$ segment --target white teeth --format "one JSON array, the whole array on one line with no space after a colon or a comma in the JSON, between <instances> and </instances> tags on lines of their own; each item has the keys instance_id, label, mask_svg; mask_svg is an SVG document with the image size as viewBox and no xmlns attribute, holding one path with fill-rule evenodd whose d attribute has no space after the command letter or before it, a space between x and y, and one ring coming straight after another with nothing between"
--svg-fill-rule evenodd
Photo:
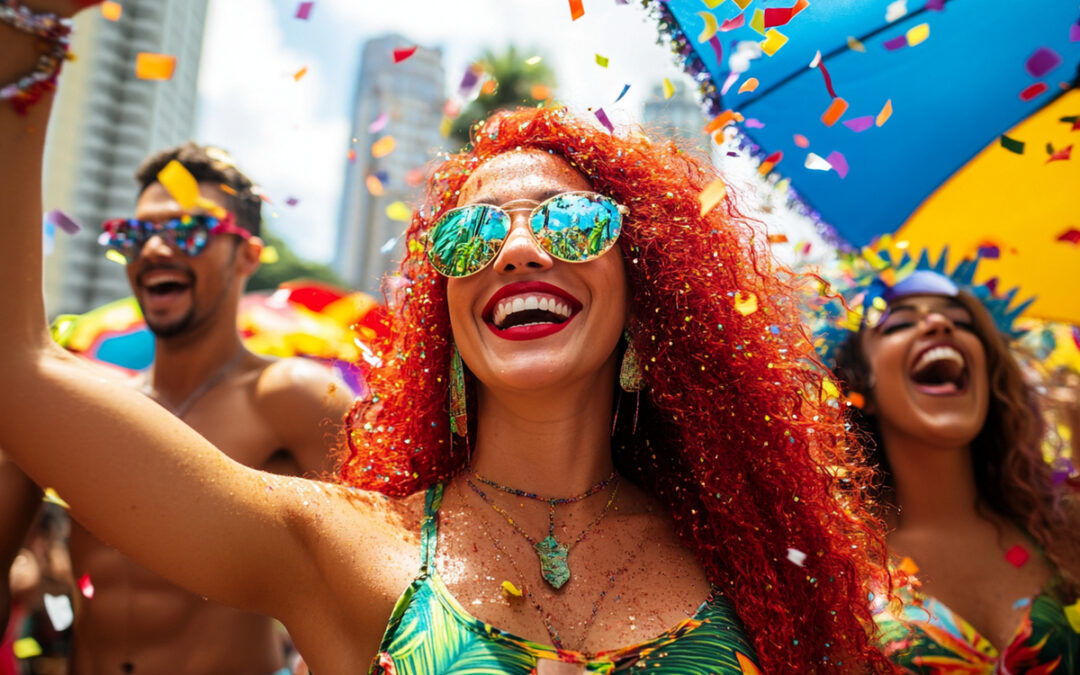
<instances>
[{"instance_id":1,"label":"white teeth","mask_svg":"<svg viewBox=\"0 0 1080 675\"><path fill-rule=\"evenodd\" d=\"M549 307L549 302L548 298L541 298L539 301L538 306L539 310L548 311Z\"/></svg>"},{"instance_id":2,"label":"white teeth","mask_svg":"<svg viewBox=\"0 0 1080 675\"><path fill-rule=\"evenodd\" d=\"M512 305L512 312L517 312L525 310L525 301L521 298L514 298Z\"/></svg>"},{"instance_id":3,"label":"white teeth","mask_svg":"<svg viewBox=\"0 0 1080 675\"><path fill-rule=\"evenodd\" d=\"M569 318L572 313L568 304L563 303L553 297L545 296L531 296L508 298L497 303L492 314L492 320L496 326L501 327L510 315L521 311L536 310L547 311L564 318ZM547 322L535 322L540 325ZM535 325L533 324L521 324L525 325Z\"/></svg>"},{"instance_id":4,"label":"white teeth","mask_svg":"<svg viewBox=\"0 0 1080 675\"><path fill-rule=\"evenodd\" d=\"M919 359L915 366L914 370L917 371L930 364L936 361L952 361L958 364L962 367L966 365L962 354L954 348L949 346L939 346L926 351Z\"/></svg>"},{"instance_id":5,"label":"white teeth","mask_svg":"<svg viewBox=\"0 0 1080 675\"><path fill-rule=\"evenodd\" d=\"M526 298L524 302L524 309L529 310L534 310L539 309L539 302L537 298L531 296ZM516 308L517 301L515 301L515 306Z\"/></svg>"}]
</instances>

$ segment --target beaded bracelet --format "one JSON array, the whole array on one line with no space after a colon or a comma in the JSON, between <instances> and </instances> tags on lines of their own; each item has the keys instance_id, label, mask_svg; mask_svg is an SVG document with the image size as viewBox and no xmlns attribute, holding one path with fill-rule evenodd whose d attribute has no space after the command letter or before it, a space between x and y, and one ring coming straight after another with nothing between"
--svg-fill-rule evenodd
<instances>
[{"instance_id":1,"label":"beaded bracelet","mask_svg":"<svg viewBox=\"0 0 1080 675\"><path fill-rule=\"evenodd\" d=\"M73 21L50 13L35 14L15 0L0 0L0 23L6 23L18 30L38 37L43 42L41 52L32 72L13 83L0 88L0 100L11 100L18 114L26 114L27 110L48 92L55 89L57 79L64 62L67 58Z\"/></svg>"}]
</instances>

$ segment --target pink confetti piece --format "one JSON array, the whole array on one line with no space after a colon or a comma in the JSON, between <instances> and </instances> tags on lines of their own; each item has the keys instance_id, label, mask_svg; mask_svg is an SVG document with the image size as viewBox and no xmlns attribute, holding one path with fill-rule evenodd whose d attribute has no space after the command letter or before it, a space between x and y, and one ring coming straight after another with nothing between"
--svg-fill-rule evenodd
<instances>
[{"instance_id":1,"label":"pink confetti piece","mask_svg":"<svg viewBox=\"0 0 1080 675\"><path fill-rule=\"evenodd\" d=\"M872 116L863 116L844 121L843 124L856 133L862 132L874 126L875 121L875 117L871 115Z\"/></svg>"},{"instance_id":2,"label":"pink confetti piece","mask_svg":"<svg viewBox=\"0 0 1080 675\"><path fill-rule=\"evenodd\" d=\"M832 98L837 98L837 95L834 89L831 76L820 57L820 51L815 58L813 67L817 67L822 74L826 88Z\"/></svg>"},{"instance_id":3,"label":"pink confetti piece","mask_svg":"<svg viewBox=\"0 0 1080 675\"><path fill-rule=\"evenodd\" d=\"M925 9L931 11L943 11L944 9L945 0L928 0L925 6Z\"/></svg>"},{"instance_id":4,"label":"pink confetti piece","mask_svg":"<svg viewBox=\"0 0 1080 675\"><path fill-rule=\"evenodd\" d=\"M74 235L82 229L81 225L75 220L59 209L55 209L48 212L45 217L45 221L53 225L59 229L70 235Z\"/></svg>"},{"instance_id":5,"label":"pink confetti piece","mask_svg":"<svg viewBox=\"0 0 1080 675\"><path fill-rule=\"evenodd\" d=\"M1030 76L1037 79L1043 77L1063 63L1063 59L1055 50L1045 47L1040 47L1028 58L1025 64L1025 69Z\"/></svg>"},{"instance_id":6,"label":"pink confetti piece","mask_svg":"<svg viewBox=\"0 0 1080 675\"><path fill-rule=\"evenodd\" d=\"M306 1L299 4L295 17L300 20L308 20L311 14L314 5L314 1Z\"/></svg>"},{"instance_id":7,"label":"pink confetti piece","mask_svg":"<svg viewBox=\"0 0 1080 675\"><path fill-rule=\"evenodd\" d=\"M883 44L886 50L895 51L907 47L908 45L906 34L886 41Z\"/></svg>"},{"instance_id":8,"label":"pink confetti piece","mask_svg":"<svg viewBox=\"0 0 1080 675\"><path fill-rule=\"evenodd\" d=\"M713 49L717 64L723 66L723 53L722 46L717 36L713 34L708 41L709 44Z\"/></svg>"},{"instance_id":9,"label":"pink confetti piece","mask_svg":"<svg viewBox=\"0 0 1080 675\"><path fill-rule=\"evenodd\" d=\"M1074 244L1080 244L1080 230L1073 228L1069 228L1057 237L1056 241Z\"/></svg>"},{"instance_id":10,"label":"pink confetti piece","mask_svg":"<svg viewBox=\"0 0 1080 675\"><path fill-rule=\"evenodd\" d=\"M793 136L793 140L796 146L804 149L809 147L810 143L808 138L801 134L796 134Z\"/></svg>"},{"instance_id":11,"label":"pink confetti piece","mask_svg":"<svg viewBox=\"0 0 1080 675\"><path fill-rule=\"evenodd\" d=\"M748 118L743 123L745 127L750 128L758 129L765 128L765 124L759 120L755 118Z\"/></svg>"},{"instance_id":12,"label":"pink confetti piece","mask_svg":"<svg viewBox=\"0 0 1080 675\"><path fill-rule=\"evenodd\" d=\"M1080 42L1080 24L1073 24L1070 26L1069 37L1070 42Z\"/></svg>"},{"instance_id":13,"label":"pink confetti piece","mask_svg":"<svg viewBox=\"0 0 1080 675\"><path fill-rule=\"evenodd\" d=\"M613 133L614 128L611 122L603 109L604 108L598 108L594 113L594 114L602 126L604 126L609 132Z\"/></svg>"},{"instance_id":14,"label":"pink confetti piece","mask_svg":"<svg viewBox=\"0 0 1080 675\"><path fill-rule=\"evenodd\" d=\"M826 157L826 160L843 180L849 172L849 166L845 156L840 151L834 151Z\"/></svg>"},{"instance_id":15,"label":"pink confetti piece","mask_svg":"<svg viewBox=\"0 0 1080 675\"><path fill-rule=\"evenodd\" d=\"M731 72L725 81L723 86L721 90L721 95L726 95L729 90L733 85L739 78L739 73Z\"/></svg>"},{"instance_id":16,"label":"pink confetti piece","mask_svg":"<svg viewBox=\"0 0 1080 675\"><path fill-rule=\"evenodd\" d=\"M388 123L389 119L388 112L382 112L369 124L368 131L373 134L377 133L384 129Z\"/></svg>"},{"instance_id":17,"label":"pink confetti piece","mask_svg":"<svg viewBox=\"0 0 1080 675\"><path fill-rule=\"evenodd\" d=\"M395 64L400 63L409 58L418 50L418 46L414 46L409 47L397 48L393 49L393 60Z\"/></svg>"},{"instance_id":18,"label":"pink confetti piece","mask_svg":"<svg viewBox=\"0 0 1080 675\"><path fill-rule=\"evenodd\" d=\"M742 27L745 23L745 13L740 13L738 16L732 19L725 20L719 27L719 31L726 32Z\"/></svg>"},{"instance_id":19,"label":"pink confetti piece","mask_svg":"<svg viewBox=\"0 0 1080 675\"><path fill-rule=\"evenodd\" d=\"M1022 101L1030 101L1048 90L1048 85L1043 82L1038 82L1027 87L1020 92L1019 96Z\"/></svg>"},{"instance_id":20,"label":"pink confetti piece","mask_svg":"<svg viewBox=\"0 0 1080 675\"><path fill-rule=\"evenodd\" d=\"M1016 568L1020 568L1027 562L1031 555L1021 546L1015 545L1005 553L1005 559Z\"/></svg>"},{"instance_id":21,"label":"pink confetti piece","mask_svg":"<svg viewBox=\"0 0 1080 675\"><path fill-rule=\"evenodd\" d=\"M91 600L94 596L94 587L91 581L89 573L84 573L79 579L77 583L81 593L86 598Z\"/></svg>"},{"instance_id":22,"label":"pink confetti piece","mask_svg":"<svg viewBox=\"0 0 1080 675\"><path fill-rule=\"evenodd\" d=\"M622 90L618 96L613 103L618 103L627 93L631 86L630 84L625 84Z\"/></svg>"},{"instance_id":23,"label":"pink confetti piece","mask_svg":"<svg viewBox=\"0 0 1080 675\"><path fill-rule=\"evenodd\" d=\"M298 199L294 197L288 197L285 202L288 206L292 207L296 206L299 202L299 199Z\"/></svg>"}]
</instances>

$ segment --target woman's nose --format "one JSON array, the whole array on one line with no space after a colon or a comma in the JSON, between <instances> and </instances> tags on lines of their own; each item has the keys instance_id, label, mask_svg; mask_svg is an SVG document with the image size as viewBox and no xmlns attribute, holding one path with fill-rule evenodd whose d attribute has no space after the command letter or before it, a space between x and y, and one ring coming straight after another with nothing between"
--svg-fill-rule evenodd
<instances>
[{"instance_id":1,"label":"woman's nose","mask_svg":"<svg viewBox=\"0 0 1080 675\"><path fill-rule=\"evenodd\" d=\"M538 271L548 269L553 265L553 257L539 246L531 231L529 223L530 217L530 212L524 209L518 210L510 211L511 225L505 242L494 262L495 269L502 273L509 273L527 271Z\"/></svg>"}]
</instances>

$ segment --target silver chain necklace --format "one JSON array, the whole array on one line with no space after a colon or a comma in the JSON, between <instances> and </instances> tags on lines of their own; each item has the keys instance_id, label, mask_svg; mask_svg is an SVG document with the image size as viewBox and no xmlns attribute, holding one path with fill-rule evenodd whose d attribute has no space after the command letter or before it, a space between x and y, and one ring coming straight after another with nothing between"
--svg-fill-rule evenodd
<instances>
[{"instance_id":1,"label":"silver chain necklace","mask_svg":"<svg viewBox=\"0 0 1080 675\"><path fill-rule=\"evenodd\" d=\"M170 406L166 404L159 398L158 393L151 383L148 375L140 388L141 392L149 397L170 412L177 418L182 418L199 399L221 382L224 378L242 359L247 353L242 347L235 356L208 377L182 401L177 406Z\"/></svg>"}]
</instances>

